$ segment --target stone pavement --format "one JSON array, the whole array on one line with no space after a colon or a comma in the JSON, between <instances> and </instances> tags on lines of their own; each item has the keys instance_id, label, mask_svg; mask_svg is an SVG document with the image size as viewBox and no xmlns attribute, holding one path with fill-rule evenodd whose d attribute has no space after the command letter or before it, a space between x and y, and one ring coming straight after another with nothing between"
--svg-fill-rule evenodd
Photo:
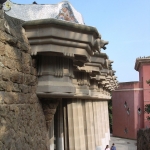
<instances>
[{"instance_id":1,"label":"stone pavement","mask_svg":"<svg viewBox=\"0 0 150 150\"><path fill-rule=\"evenodd\" d=\"M117 150L137 150L137 146L135 145L137 145L137 141L135 140L126 139L122 138L116 137L111 136L110 143L109 142L111 148L112 143L114 143L116 147Z\"/></svg>"}]
</instances>

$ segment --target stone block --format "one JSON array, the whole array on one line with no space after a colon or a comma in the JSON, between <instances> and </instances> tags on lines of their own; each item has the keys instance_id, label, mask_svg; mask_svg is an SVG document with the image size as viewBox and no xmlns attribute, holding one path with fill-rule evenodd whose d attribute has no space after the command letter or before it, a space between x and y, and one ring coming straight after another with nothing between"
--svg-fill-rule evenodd
<instances>
[{"instance_id":1,"label":"stone block","mask_svg":"<svg viewBox=\"0 0 150 150\"><path fill-rule=\"evenodd\" d=\"M22 63L27 65L27 64L31 65L31 59L32 61L30 54L22 52Z\"/></svg>"},{"instance_id":2,"label":"stone block","mask_svg":"<svg viewBox=\"0 0 150 150\"><path fill-rule=\"evenodd\" d=\"M23 74L19 72L15 71L12 71L11 73L11 77L10 78L12 82L22 84L24 80L23 79Z\"/></svg>"},{"instance_id":3,"label":"stone block","mask_svg":"<svg viewBox=\"0 0 150 150\"><path fill-rule=\"evenodd\" d=\"M33 86L28 86L28 92L31 93L32 89L31 91L32 87Z\"/></svg>"},{"instance_id":4,"label":"stone block","mask_svg":"<svg viewBox=\"0 0 150 150\"><path fill-rule=\"evenodd\" d=\"M31 146L25 143L24 146L23 150L30 150L31 148L29 147Z\"/></svg>"},{"instance_id":5,"label":"stone block","mask_svg":"<svg viewBox=\"0 0 150 150\"><path fill-rule=\"evenodd\" d=\"M4 56L1 56L0 54L0 67L5 67L4 64Z\"/></svg>"},{"instance_id":6,"label":"stone block","mask_svg":"<svg viewBox=\"0 0 150 150\"><path fill-rule=\"evenodd\" d=\"M31 91L28 92L35 93L36 93L37 86L31 86Z\"/></svg>"},{"instance_id":7,"label":"stone block","mask_svg":"<svg viewBox=\"0 0 150 150\"><path fill-rule=\"evenodd\" d=\"M32 86L37 85L37 77L36 76L32 76L31 79L30 85Z\"/></svg>"},{"instance_id":8,"label":"stone block","mask_svg":"<svg viewBox=\"0 0 150 150\"><path fill-rule=\"evenodd\" d=\"M35 75L36 77L37 73L37 69L33 67L31 67L30 70L31 75Z\"/></svg>"},{"instance_id":9,"label":"stone block","mask_svg":"<svg viewBox=\"0 0 150 150\"><path fill-rule=\"evenodd\" d=\"M13 87L13 83L11 82L6 82L6 91L8 92L12 91Z\"/></svg>"},{"instance_id":10,"label":"stone block","mask_svg":"<svg viewBox=\"0 0 150 150\"><path fill-rule=\"evenodd\" d=\"M10 79L10 71L11 73L10 69L7 68L3 68L1 74L2 72L2 79L5 81L9 81ZM0 70L1 70L1 69L0 68Z\"/></svg>"},{"instance_id":11,"label":"stone block","mask_svg":"<svg viewBox=\"0 0 150 150\"><path fill-rule=\"evenodd\" d=\"M22 64L22 72L28 74L30 74L31 70L31 68L28 64L24 64L23 66Z\"/></svg>"},{"instance_id":12,"label":"stone block","mask_svg":"<svg viewBox=\"0 0 150 150\"><path fill-rule=\"evenodd\" d=\"M5 92L3 91L1 91L0 94L0 104L3 104L4 102L4 96Z\"/></svg>"},{"instance_id":13,"label":"stone block","mask_svg":"<svg viewBox=\"0 0 150 150\"><path fill-rule=\"evenodd\" d=\"M20 83L19 87L21 91L21 92L26 93L30 92L29 91L29 89L27 85L21 84Z\"/></svg>"},{"instance_id":14,"label":"stone block","mask_svg":"<svg viewBox=\"0 0 150 150\"><path fill-rule=\"evenodd\" d=\"M28 44L29 44L28 38L27 38L25 29L24 28L23 29L21 25L21 30L23 41Z\"/></svg>"},{"instance_id":15,"label":"stone block","mask_svg":"<svg viewBox=\"0 0 150 150\"><path fill-rule=\"evenodd\" d=\"M0 141L0 150L6 150L4 148L4 144ZM0 136L1 136L1 135L0 134Z\"/></svg>"},{"instance_id":16,"label":"stone block","mask_svg":"<svg viewBox=\"0 0 150 150\"><path fill-rule=\"evenodd\" d=\"M4 13L2 9L0 9L0 18L3 19L4 17Z\"/></svg>"},{"instance_id":17,"label":"stone block","mask_svg":"<svg viewBox=\"0 0 150 150\"><path fill-rule=\"evenodd\" d=\"M0 65L0 75L4 74L1 72L3 72L3 68L5 68Z\"/></svg>"},{"instance_id":18,"label":"stone block","mask_svg":"<svg viewBox=\"0 0 150 150\"><path fill-rule=\"evenodd\" d=\"M6 56L13 59L17 60L21 60L21 51L18 49L7 44L5 47L6 52Z\"/></svg>"},{"instance_id":19,"label":"stone block","mask_svg":"<svg viewBox=\"0 0 150 150\"><path fill-rule=\"evenodd\" d=\"M22 93L20 93L19 96L18 103L22 104L27 103L28 100L30 98L28 97L29 95Z\"/></svg>"},{"instance_id":20,"label":"stone block","mask_svg":"<svg viewBox=\"0 0 150 150\"><path fill-rule=\"evenodd\" d=\"M4 55L5 53L5 44L1 42L0 43L0 55Z\"/></svg>"},{"instance_id":21,"label":"stone block","mask_svg":"<svg viewBox=\"0 0 150 150\"><path fill-rule=\"evenodd\" d=\"M38 102L38 98L36 94L31 94L30 98L29 99L29 103L37 103Z\"/></svg>"},{"instance_id":22,"label":"stone block","mask_svg":"<svg viewBox=\"0 0 150 150\"><path fill-rule=\"evenodd\" d=\"M7 148L8 149L10 149L11 137L11 135L9 131L5 131L5 132L0 134L2 134L2 139L1 139L4 144Z\"/></svg>"},{"instance_id":23,"label":"stone block","mask_svg":"<svg viewBox=\"0 0 150 150\"><path fill-rule=\"evenodd\" d=\"M24 74L24 83L27 85L33 86L37 84L37 77L35 76L26 74L25 76Z\"/></svg>"},{"instance_id":24,"label":"stone block","mask_svg":"<svg viewBox=\"0 0 150 150\"><path fill-rule=\"evenodd\" d=\"M17 150L21 150L24 144L20 138L19 136L18 139L16 141L16 148Z\"/></svg>"},{"instance_id":25,"label":"stone block","mask_svg":"<svg viewBox=\"0 0 150 150\"><path fill-rule=\"evenodd\" d=\"M17 46L17 47L25 52L29 52L30 50L30 46L28 44L18 41Z\"/></svg>"},{"instance_id":26,"label":"stone block","mask_svg":"<svg viewBox=\"0 0 150 150\"><path fill-rule=\"evenodd\" d=\"M0 19L0 30L5 31L5 28L4 23L5 25L5 20L4 19Z\"/></svg>"},{"instance_id":27,"label":"stone block","mask_svg":"<svg viewBox=\"0 0 150 150\"><path fill-rule=\"evenodd\" d=\"M0 91L2 91L6 90L6 82L4 81L0 81Z\"/></svg>"},{"instance_id":28,"label":"stone block","mask_svg":"<svg viewBox=\"0 0 150 150\"><path fill-rule=\"evenodd\" d=\"M4 57L3 62L4 66L10 68L11 69L15 69L14 61L11 59L7 57Z\"/></svg>"},{"instance_id":29,"label":"stone block","mask_svg":"<svg viewBox=\"0 0 150 150\"><path fill-rule=\"evenodd\" d=\"M14 83L12 89L13 92L21 92L21 90L18 85L19 84Z\"/></svg>"},{"instance_id":30,"label":"stone block","mask_svg":"<svg viewBox=\"0 0 150 150\"><path fill-rule=\"evenodd\" d=\"M21 61L14 61L15 68L20 72L22 72L22 65Z\"/></svg>"},{"instance_id":31,"label":"stone block","mask_svg":"<svg viewBox=\"0 0 150 150\"><path fill-rule=\"evenodd\" d=\"M3 124L5 128L7 128L6 125L6 119L4 119L10 116L7 116L9 111L9 106L7 105L0 105L0 126L2 125L3 127ZM2 130L5 130L1 127L0 128L0 132L1 134Z\"/></svg>"},{"instance_id":32,"label":"stone block","mask_svg":"<svg viewBox=\"0 0 150 150\"><path fill-rule=\"evenodd\" d=\"M15 142L14 141L11 143L10 150L16 150Z\"/></svg>"},{"instance_id":33,"label":"stone block","mask_svg":"<svg viewBox=\"0 0 150 150\"><path fill-rule=\"evenodd\" d=\"M4 102L6 104L13 104L18 103L19 98L19 94L14 92L7 92L5 93Z\"/></svg>"},{"instance_id":34,"label":"stone block","mask_svg":"<svg viewBox=\"0 0 150 150\"><path fill-rule=\"evenodd\" d=\"M15 115L17 115L13 117L16 118L16 116L18 116L20 111L19 110L18 105L10 105L9 107L9 111L15 112Z\"/></svg>"},{"instance_id":35,"label":"stone block","mask_svg":"<svg viewBox=\"0 0 150 150\"><path fill-rule=\"evenodd\" d=\"M1 37L0 35L0 41L5 42L7 42L11 44L16 44L17 43L17 39L14 37L6 33L1 30L0 29L0 33Z\"/></svg>"}]
</instances>

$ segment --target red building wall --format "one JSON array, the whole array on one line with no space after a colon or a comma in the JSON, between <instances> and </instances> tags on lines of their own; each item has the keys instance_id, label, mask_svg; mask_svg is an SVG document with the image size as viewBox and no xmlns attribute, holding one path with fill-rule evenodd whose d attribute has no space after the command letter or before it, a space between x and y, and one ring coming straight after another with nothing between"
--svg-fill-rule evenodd
<instances>
[{"instance_id":1,"label":"red building wall","mask_svg":"<svg viewBox=\"0 0 150 150\"><path fill-rule=\"evenodd\" d=\"M141 102L140 98L142 97L142 92L140 88L139 90L139 82L124 82L126 83L121 83L119 84L119 88L112 93L113 117L113 135L115 136L133 139L136 139L136 133L137 129L142 127L142 114L139 115L138 112L138 108L141 108ZM129 115L127 112L129 108Z\"/></svg>"},{"instance_id":2,"label":"red building wall","mask_svg":"<svg viewBox=\"0 0 150 150\"><path fill-rule=\"evenodd\" d=\"M147 83L146 81L150 79L150 63L143 63L145 64L141 64L139 70L139 82L140 80L142 87L143 85L143 99L142 97L143 101L143 108L146 104L150 104L150 87ZM145 113L144 116L144 127L150 127L150 123L148 122L146 118L147 118L148 114Z\"/></svg>"},{"instance_id":3,"label":"red building wall","mask_svg":"<svg viewBox=\"0 0 150 150\"><path fill-rule=\"evenodd\" d=\"M150 104L150 87L147 83L146 81L150 79L150 57L147 58L143 57L145 58L140 58L136 60L135 69L140 72L139 73L139 81L133 82L129 82L119 83L119 88L112 92L113 118L113 135L115 136L127 138L132 139L136 139L137 137L137 130L140 128L150 127L150 123L148 122L146 118L148 115L144 112L144 108L146 104ZM130 109L130 113L128 115L127 111L128 107ZM127 106L125 108L125 101Z\"/></svg>"}]
</instances>

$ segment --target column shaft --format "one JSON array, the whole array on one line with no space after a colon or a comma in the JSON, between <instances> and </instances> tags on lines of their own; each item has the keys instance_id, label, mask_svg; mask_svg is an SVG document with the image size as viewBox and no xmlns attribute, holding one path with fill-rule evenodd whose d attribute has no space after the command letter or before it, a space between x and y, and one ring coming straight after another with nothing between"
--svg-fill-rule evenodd
<instances>
[{"instance_id":1,"label":"column shaft","mask_svg":"<svg viewBox=\"0 0 150 150\"><path fill-rule=\"evenodd\" d=\"M55 116L55 128L57 129L53 130L57 132L55 134L56 138L56 150L64 150L64 139L63 124L63 116L62 105L62 101L61 99L57 108L57 110Z\"/></svg>"},{"instance_id":2,"label":"column shaft","mask_svg":"<svg viewBox=\"0 0 150 150\"><path fill-rule=\"evenodd\" d=\"M50 129L49 132L50 146L50 150L54 150L55 146L54 145L54 118L51 123Z\"/></svg>"},{"instance_id":3,"label":"column shaft","mask_svg":"<svg viewBox=\"0 0 150 150\"><path fill-rule=\"evenodd\" d=\"M71 104L69 100L68 102L68 106L67 104L68 112L68 125L69 141L69 150L86 150L85 143L85 136L84 129L83 112L83 108L81 100L75 100L77 99L71 101L73 102Z\"/></svg>"},{"instance_id":4,"label":"column shaft","mask_svg":"<svg viewBox=\"0 0 150 150\"><path fill-rule=\"evenodd\" d=\"M86 149L89 150L94 150L95 148L95 141L94 126L94 121L93 110L92 101L86 100L85 103L85 138L87 139L86 142Z\"/></svg>"}]
</instances>

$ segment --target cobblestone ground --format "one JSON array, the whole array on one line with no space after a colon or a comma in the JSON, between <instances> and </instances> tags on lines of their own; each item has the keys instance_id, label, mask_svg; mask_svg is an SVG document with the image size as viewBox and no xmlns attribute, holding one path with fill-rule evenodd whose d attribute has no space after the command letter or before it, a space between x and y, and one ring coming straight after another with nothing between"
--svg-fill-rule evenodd
<instances>
[{"instance_id":1,"label":"cobblestone ground","mask_svg":"<svg viewBox=\"0 0 150 150\"><path fill-rule=\"evenodd\" d=\"M110 145L111 148L112 143L115 143L116 149L119 150L137 150L137 146L135 145L137 145L137 141L135 140L126 139L122 138L114 137L111 136Z\"/></svg>"}]
</instances>

